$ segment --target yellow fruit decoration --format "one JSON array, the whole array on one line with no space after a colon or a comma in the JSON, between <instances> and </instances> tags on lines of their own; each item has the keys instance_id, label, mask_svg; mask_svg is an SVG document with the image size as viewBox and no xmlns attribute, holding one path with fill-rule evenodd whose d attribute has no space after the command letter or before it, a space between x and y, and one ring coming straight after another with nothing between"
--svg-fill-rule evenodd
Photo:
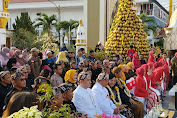
<instances>
[{"instance_id":1,"label":"yellow fruit decoration","mask_svg":"<svg viewBox=\"0 0 177 118\"><path fill-rule=\"evenodd\" d=\"M143 53L145 58L146 56L147 58L150 47L148 42L147 35L144 31L143 28L143 24L139 21L139 17L135 15L136 11L132 10L132 6L135 7L132 0L120 0L119 5L118 12L115 14L112 26L108 38L107 36L107 41L105 47L105 49L108 53L108 51L113 55L111 56L116 55L114 54L118 52L123 55L121 56L127 58L127 51L129 48L130 44L133 45L136 51L136 53Z\"/></svg>"}]
</instances>

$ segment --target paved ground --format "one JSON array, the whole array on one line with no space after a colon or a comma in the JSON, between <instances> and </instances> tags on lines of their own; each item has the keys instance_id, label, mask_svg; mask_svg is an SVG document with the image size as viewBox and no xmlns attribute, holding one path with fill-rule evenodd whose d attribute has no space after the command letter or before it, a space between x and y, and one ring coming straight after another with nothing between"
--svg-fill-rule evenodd
<instances>
[{"instance_id":1,"label":"paved ground","mask_svg":"<svg viewBox=\"0 0 177 118\"><path fill-rule=\"evenodd\" d=\"M168 95L168 91L165 95L166 96L162 99L164 99L162 103L163 109L165 110L169 110L176 111L177 112L177 111L173 109L173 110L169 108L173 107L170 105L171 100L171 96ZM177 114L176 112L173 117L173 118L177 118Z\"/></svg>"}]
</instances>

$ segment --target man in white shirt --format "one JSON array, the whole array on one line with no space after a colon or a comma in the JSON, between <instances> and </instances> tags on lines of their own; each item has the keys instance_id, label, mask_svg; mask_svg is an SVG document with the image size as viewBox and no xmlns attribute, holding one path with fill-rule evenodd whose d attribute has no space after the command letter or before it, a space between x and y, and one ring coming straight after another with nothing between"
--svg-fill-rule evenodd
<instances>
[{"instance_id":1,"label":"man in white shirt","mask_svg":"<svg viewBox=\"0 0 177 118\"><path fill-rule=\"evenodd\" d=\"M96 118L93 116L97 115L101 115L102 113L102 112L99 108L94 99L91 89L89 88L91 85L91 77L89 73L84 71L82 72L78 75L79 86L75 89L73 98L73 102L76 107L76 108L79 113L86 114L88 115L88 118Z\"/></svg>"},{"instance_id":2,"label":"man in white shirt","mask_svg":"<svg viewBox=\"0 0 177 118\"><path fill-rule=\"evenodd\" d=\"M100 73L97 79L97 83L93 86L92 90L94 97L95 100L101 110L105 113L106 113L107 116L111 116L110 115L112 116L117 115L122 117L120 118L126 118L120 114L119 113L119 108L113 103L109 97L109 94L106 88L105 88L108 84L109 79L109 75L105 73L101 73L101 75Z\"/></svg>"}]
</instances>

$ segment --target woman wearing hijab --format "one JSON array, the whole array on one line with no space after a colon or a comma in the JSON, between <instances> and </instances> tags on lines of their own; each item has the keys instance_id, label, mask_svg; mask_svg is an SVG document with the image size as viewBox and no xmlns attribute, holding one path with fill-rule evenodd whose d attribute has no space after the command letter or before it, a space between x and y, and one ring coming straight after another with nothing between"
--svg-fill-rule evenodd
<instances>
[{"instance_id":1,"label":"woman wearing hijab","mask_svg":"<svg viewBox=\"0 0 177 118\"><path fill-rule=\"evenodd\" d=\"M147 71L148 78L147 78L149 82L149 89L156 94L158 102L159 100L160 102L160 92L156 89L152 87L152 81L154 78L153 77L153 73L152 73L154 69L154 65L151 61L151 63L148 63L148 73Z\"/></svg>"},{"instance_id":2,"label":"woman wearing hijab","mask_svg":"<svg viewBox=\"0 0 177 118\"><path fill-rule=\"evenodd\" d=\"M154 51L150 51L149 54L149 56L148 63L152 62L155 63Z\"/></svg>"},{"instance_id":3,"label":"woman wearing hijab","mask_svg":"<svg viewBox=\"0 0 177 118\"><path fill-rule=\"evenodd\" d=\"M46 50L42 53L43 55L43 59L46 59L47 57L47 52L52 50L48 49L44 49Z\"/></svg>"},{"instance_id":4,"label":"woman wearing hijab","mask_svg":"<svg viewBox=\"0 0 177 118\"><path fill-rule=\"evenodd\" d=\"M135 71L134 70L134 66L133 62L129 62L127 65L128 71L128 73L125 73L126 79L127 80L129 80L131 77L136 78L137 75Z\"/></svg>"},{"instance_id":5,"label":"woman wearing hijab","mask_svg":"<svg viewBox=\"0 0 177 118\"><path fill-rule=\"evenodd\" d=\"M143 67L141 68L144 68L145 74L143 77L143 78L145 81L147 85L147 91L151 94L147 97L146 101L147 99L147 109L151 110L152 108L153 107L154 107L157 102L157 98L158 98L155 92L153 91L149 88L150 82L149 78L147 73L148 71L149 66L146 64L145 64L141 66Z\"/></svg>"},{"instance_id":6,"label":"woman wearing hijab","mask_svg":"<svg viewBox=\"0 0 177 118\"><path fill-rule=\"evenodd\" d=\"M18 68L28 63L27 62L23 57L22 52L21 50L16 50L14 53L13 57L17 59L17 64L16 65Z\"/></svg>"},{"instance_id":7,"label":"woman wearing hijab","mask_svg":"<svg viewBox=\"0 0 177 118\"><path fill-rule=\"evenodd\" d=\"M22 52L23 58L27 61L28 61L29 55L29 51L28 53L27 49L24 49Z\"/></svg>"},{"instance_id":8,"label":"woman wearing hijab","mask_svg":"<svg viewBox=\"0 0 177 118\"><path fill-rule=\"evenodd\" d=\"M65 81L65 83L71 83L73 87L73 91L77 86L76 84L77 80L77 76L78 76L77 70L73 69L71 69L67 71L65 75L65 79L64 77Z\"/></svg>"},{"instance_id":9,"label":"woman wearing hijab","mask_svg":"<svg viewBox=\"0 0 177 118\"><path fill-rule=\"evenodd\" d=\"M66 53L64 52L60 52L56 61L56 65L57 64L60 62L64 62L65 67L64 71L67 72L65 71L69 70L70 65L68 59L66 57Z\"/></svg>"},{"instance_id":10,"label":"woman wearing hijab","mask_svg":"<svg viewBox=\"0 0 177 118\"><path fill-rule=\"evenodd\" d=\"M9 57L11 58L13 55L16 49L17 51L17 48L15 47L11 47L11 48L9 52Z\"/></svg>"},{"instance_id":11,"label":"woman wearing hijab","mask_svg":"<svg viewBox=\"0 0 177 118\"><path fill-rule=\"evenodd\" d=\"M121 78L125 83L126 79L125 73L129 72L128 71L127 66L125 65L120 64L122 65L117 66L122 69L122 76Z\"/></svg>"},{"instance_id":12,"label":"woman wearing hijab","mask_svg":"<svg viewBox=\"0 0 177 118\"><path fill-rule=\"evenodd\" d=\"M64 42L62 45L62 49L61 47L60 52L64 51L68 51L68 50L66 46Z\"/></svg>"},{"instance_id":13,"label":"woman wearing hijab","mask_svg":"<svg viewBox=\"0 0 177 118\"><path fill-rule=\"evenodd\" d=\"M2 64L3 67L6 66L9 59L9 53L10 49L6 47L2 48L2 50L0 52L0 60Z\"/></svg>"},{"instance_id":14,"label":"woman wearing hijab","mask_svg":"<svg viewBox=\"0 0 177 118\"><path fill-rule=\"evenodd\" d=\"M134 69L136 70L137 68L141 67L141 62L138 58L137 54L135 53L134 52L132 61L134 65Z\"/></svg>"}]
</instances>

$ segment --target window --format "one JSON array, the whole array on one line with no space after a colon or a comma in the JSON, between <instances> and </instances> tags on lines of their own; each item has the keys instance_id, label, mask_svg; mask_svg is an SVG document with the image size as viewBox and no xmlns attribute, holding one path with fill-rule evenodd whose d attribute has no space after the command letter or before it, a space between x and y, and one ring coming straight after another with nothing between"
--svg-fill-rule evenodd
<instances>
[{"instance_id":1,"label":"window","mask_svg":"<svg viewBox=\"0 0 177 118\"><path fill-rule=\"evenodd\" d=\"M153 4L150 4L150 9L153 9Z\"/></svg>"},{"instance_id":2,"label":"window","mask_svg":"<svg viewBox=\"0 0 177 118\"><path fill-rule=\"evenodd\" d=\"M143 10L146 10L146 4L143 4Z\"/></svg>"}]
</instances>

